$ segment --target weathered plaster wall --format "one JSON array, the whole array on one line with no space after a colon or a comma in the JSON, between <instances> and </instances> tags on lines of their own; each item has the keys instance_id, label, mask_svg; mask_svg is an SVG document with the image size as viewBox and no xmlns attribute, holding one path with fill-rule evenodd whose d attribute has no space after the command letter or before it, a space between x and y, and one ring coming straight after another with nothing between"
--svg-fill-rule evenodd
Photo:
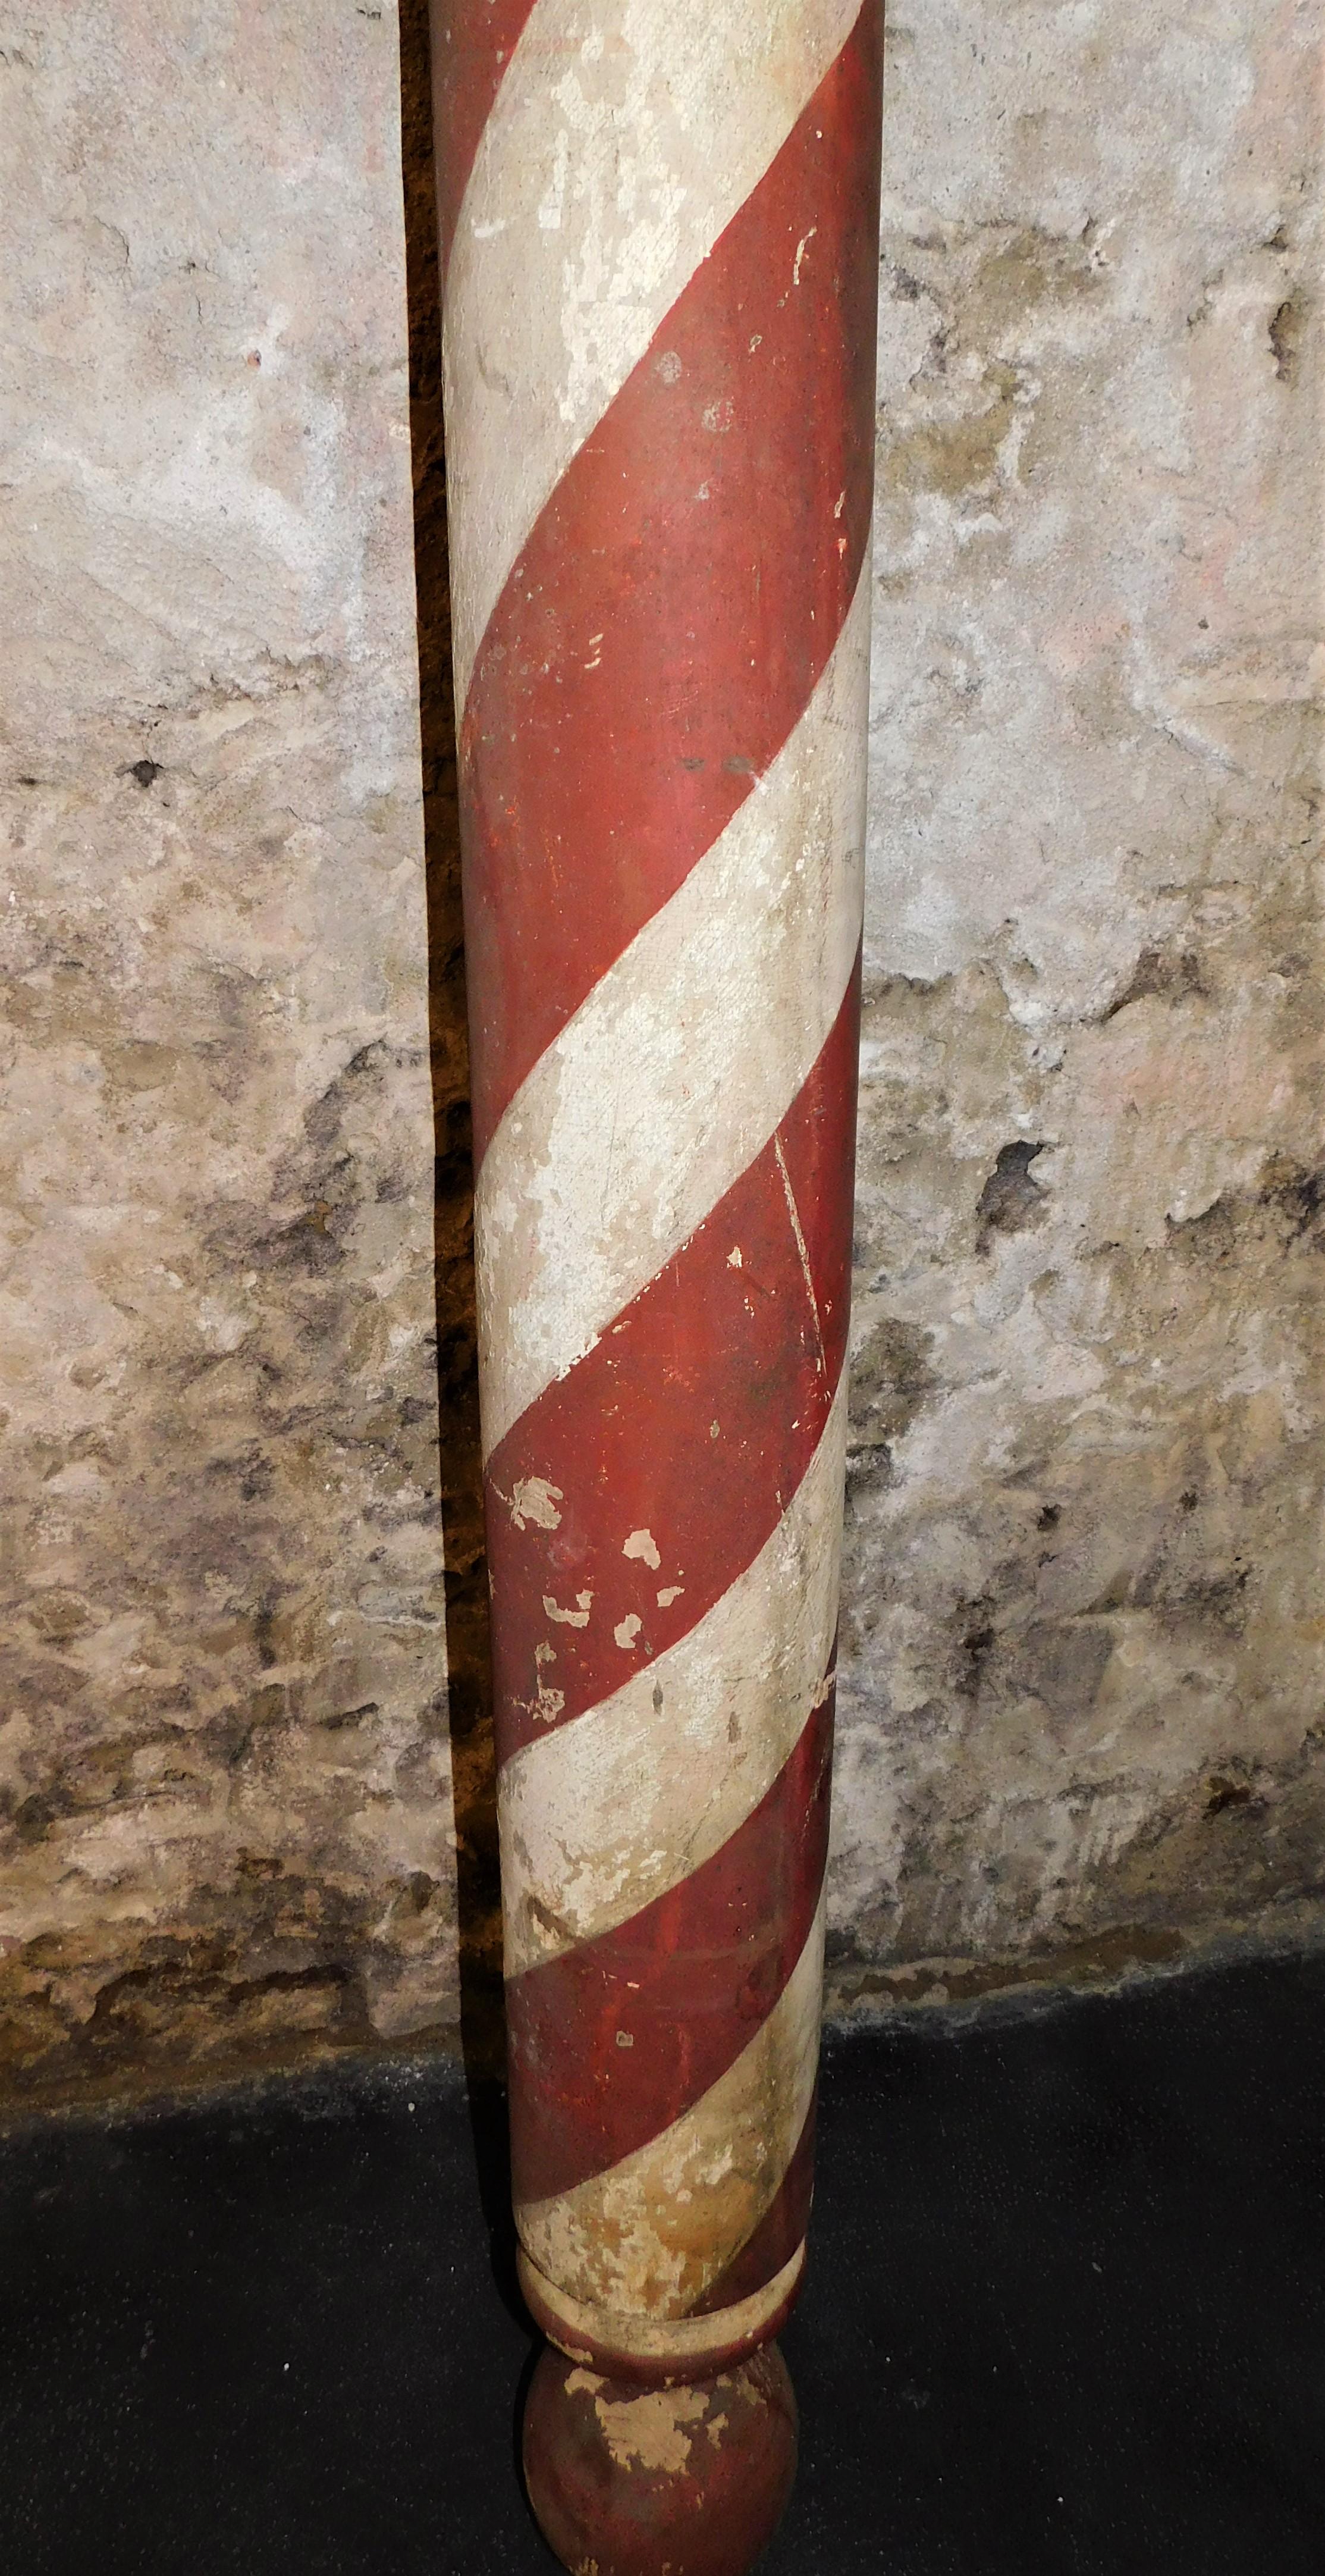
<instances>
[{"instance_id":1,"label":"weathered plaster wall","mask_svg":"<svg viewBox=\"0 0 1325 2576\"><path fill-rule=\"evenodd\" d=\"M0 2080L31 2064L56 2080L156 2060L283 2054L320 2034L390 2038L455 2016L432 1287L432 1187L396 31L392 10L298 0L86 0L77 9L0 8L7 417L3 477L4 1106L0 1147L0 1359L5 1561L0 1777Z\"/></svg>"},{"instance_id":2,"label":"weathered plaster wall","mask_svg":"<svg viewBox=\"0 0 1325 2576\"><path fill-rule=\"evenodd\" d=\"M845 1710L833 1875L841 1992L969 1992L1005 1976L1172 1955L1230 1920L1272 1925L1322 1890L1325 1804L1321 1510L1325 1444L1325 1144L1318 820L1322 467L1318 317L1322 14L1315 2L895 0L888 58L871 843Z\"/></svg>"},{"instance_id":3,"label":"weathered plaster wall","mask_svg":"<svg viewBox=\"0 0 1325 2576\"><path fill-rule=\"evenodd\" d=\"M419 0L403 12L420 525L427 913L420 804L396 16L353 0L198 0L40 12L0 0L0 114L11 409L3 474L4 1099L0 1151L4 1622L0 1645L0 2088L76 2086L446 2033L458 2011L443 1627L450 1633L464 1909L471 1953L491 1971L493 1915L474 1508L459 984ZM1322 10L1238 0L894 0L887 112L873 808L853 1461L834 1890L837 2003L1168 1957L1234 1923L1296 1921L1317 1891L1321 1839L1322 1168L1312 652L1320 579L1318 364L1313 353ZM434 1236L426 949L429 925L440 1195Z\"/></svg>"}]
</instances>

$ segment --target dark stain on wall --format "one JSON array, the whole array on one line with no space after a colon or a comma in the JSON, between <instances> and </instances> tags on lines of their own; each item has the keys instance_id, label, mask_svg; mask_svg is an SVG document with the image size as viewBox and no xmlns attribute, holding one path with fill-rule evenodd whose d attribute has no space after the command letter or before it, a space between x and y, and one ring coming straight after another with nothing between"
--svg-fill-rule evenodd
<instances>
[{"instance_id":1,"label":"dark stain on wall","mask_svg":"<svg viewBox=\"0 0 1325 2576\"><path fill-rule=\"evenodd\" d=\"M985 1180L976 1208L976 1246L979 1251L987 1251L991 1237L998 1233L1016 1233L1041 1222L1045 1212L1044 1194L1030 1167L1045 1150L1045 1143L1015 1140L999 1148L994 1169Z\"/></svg>"}]
</instances>

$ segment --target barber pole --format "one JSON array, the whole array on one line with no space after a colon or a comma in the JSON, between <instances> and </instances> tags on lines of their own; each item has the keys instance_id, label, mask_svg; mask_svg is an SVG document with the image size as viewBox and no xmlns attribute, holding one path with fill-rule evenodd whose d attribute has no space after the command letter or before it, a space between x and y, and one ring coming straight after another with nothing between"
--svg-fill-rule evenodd
<instances>
[{"instance_id":1,"label":"barber pole","mask_svg":"<svg viewBox=\"0 0 1325 2576\"><path fill-rule=\"evenodd\" d=\"M549 2340L526 2416L526 2467L539 2520L568 2565L604 2576L691 2576L746 2567L781 2511L794 2460L794 2406L773 2338L801 2282L811 2185L844 1447L868 676L882 12L853 0L434 0L433 43L444 283L444 372L476 1161L476 1250L502 1846L514 2197L524 2295Z\"/></svg>"}]
</instances>

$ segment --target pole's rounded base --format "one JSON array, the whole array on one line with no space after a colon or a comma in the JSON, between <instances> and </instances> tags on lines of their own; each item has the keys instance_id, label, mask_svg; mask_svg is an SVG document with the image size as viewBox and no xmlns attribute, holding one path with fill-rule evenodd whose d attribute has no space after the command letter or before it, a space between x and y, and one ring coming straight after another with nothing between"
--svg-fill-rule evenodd
<instances>
[{"instance_id":1,"label":"pole's rounded base","mask_svg":"<svg viewBox=\"0 0 1325 2576\"><path fill-rule=\"evenodd\" d=\"M775 2343L712 2378L641 2392L637 2383L607 2379L549 2348L542 2354L531 2384L524 2420L523 2453L529 2497L544 2535L573 2576L730 2576L745 2576L773 2534L790 2494L796 2466L797 2414L790 2378Z\"/></svg>"}]
</instances>

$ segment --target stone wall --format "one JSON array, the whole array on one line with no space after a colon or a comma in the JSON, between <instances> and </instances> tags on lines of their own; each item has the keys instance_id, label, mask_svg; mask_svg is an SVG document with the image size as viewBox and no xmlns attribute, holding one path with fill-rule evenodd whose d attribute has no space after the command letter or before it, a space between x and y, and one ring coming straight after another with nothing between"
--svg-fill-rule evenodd
<instances>
[{"instance_id":1,"label":"stone wall","mask_svg":"<svg viewBox=\"0 0 1325 2576\"><path fill-rule=\"evenodd\" d=\"M8 850L0 919L6 977L0 1345L7 1605L0 1751L3 2068L77 2085L142 2064L249 2062L328 2038L412 2037L455 2019L432 1257L432 1172L396 28L391 9L302 0L86 0L75 10L0 9L0 113L7 291L17 352L6 435L3 758Z\"/></svg>"},{"instance_id":2,"label":"stone wall","mask_svg":"<svg viewBox=\"0 0 1325 2576\"><path fill-rule=\"evenodd\" d=\"M1318 818L1322 492L1317 319L1322 14L1316 3L896 0L888 52L871 837L844 1745L839 1769L834 1890L841 1993L968 1993L996 1980L1173 1956L1229 1921L1284 1922L1322 1892L1325 1802L1321 1509L1325 1446L1325 1146Z\"/></svg>"},{"instance_id":3,"label":"stone wall","mask_svg":"<svg viewBox=\"0 0 1325 2576\"><path fill-rule=\"evenodd\" d=\"M351 0L92 0L63 13L0 4L0 116L12 411L3 481L4 1110L0 1129L0 1424L6 1605L0 1648L0 2088L32 2098L454 2034L460 1901L472 2009L492 1983L494 1915L473 1435L461 1019L421 0L402 12L423 717L420 773L397 18ZM871 882L845 1666L833 1877L836 2005L1170 1959L1237 1926L1301 1928L1319 1891L1323 1193L1313 645L1321 540L1314 328L1321 8L1227 0L896 0L888 56Z\"/></svg>"}]
</instances>

